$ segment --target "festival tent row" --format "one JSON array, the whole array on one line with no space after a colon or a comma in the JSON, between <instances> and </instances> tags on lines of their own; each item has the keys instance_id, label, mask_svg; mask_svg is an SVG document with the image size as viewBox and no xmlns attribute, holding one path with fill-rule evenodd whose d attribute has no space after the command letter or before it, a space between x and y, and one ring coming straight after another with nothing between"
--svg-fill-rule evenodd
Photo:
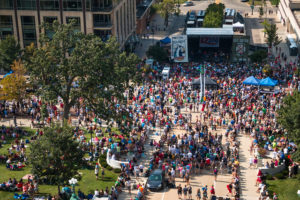
<instances>
[{"instance_id":1,"label":"festival tent row","mask_svg":"<svg viewBox=\"0 0 300 200\"><path fill-rule=\"evenodd\" d=\"M269 77L266 78L261 80L254 77L255 76L251 76L247 78L243 81L243 84L247 85L264 86L273 87L277 85L278 83L278 81L276 80L274 80Z\"/></svg>"}]
</instances>

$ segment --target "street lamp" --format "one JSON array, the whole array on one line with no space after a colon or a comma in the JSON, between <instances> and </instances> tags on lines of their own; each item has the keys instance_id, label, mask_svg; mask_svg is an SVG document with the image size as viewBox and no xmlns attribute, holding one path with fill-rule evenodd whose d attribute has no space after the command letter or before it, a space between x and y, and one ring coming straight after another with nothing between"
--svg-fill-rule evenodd
<instances>
[{"instance_id":1,"label":"street lamp","mask_svg":"<svg viewBox=\"0 0 300 200\"><path fill-rule=\"evenodd\" d=\"M74 178L73 178L69 180L69 184L72 186L72 190L75 195L75 185L77 184L78 180Z\"/></svg>"}]
</instances>

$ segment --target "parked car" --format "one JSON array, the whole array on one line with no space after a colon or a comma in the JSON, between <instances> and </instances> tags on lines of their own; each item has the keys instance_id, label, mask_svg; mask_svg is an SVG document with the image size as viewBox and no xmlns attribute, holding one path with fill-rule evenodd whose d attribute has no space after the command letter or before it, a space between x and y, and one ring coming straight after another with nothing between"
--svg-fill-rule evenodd
<instances>
[{"instance_id":1,"label":"parked car","mask_svg":"<svg viewBox=\"0 0 300 200\"><path fill-rule=\"evenodd\" d=\"M147 188L150 190L160 190L164 188L165 175L163 171L161 169L157 169L153 171L148 178L147 183Z\"/></svg>"},{"instance_id":2,"label":"parked car","mask_svg":"<svg viewBox=\"0 0 300 200\"><path fill-rule=\"evenodd\" d=\"M184 4L184 6L193 6L194 5L193 2L190 1L186 1Z\"/></svg>"}]
</instances>

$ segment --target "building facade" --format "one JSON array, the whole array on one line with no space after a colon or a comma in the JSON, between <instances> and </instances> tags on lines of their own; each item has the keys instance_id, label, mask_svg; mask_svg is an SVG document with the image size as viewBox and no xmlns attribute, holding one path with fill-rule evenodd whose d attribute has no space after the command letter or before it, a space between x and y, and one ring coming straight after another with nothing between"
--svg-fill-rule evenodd
<instances>
[{"instance_id":1,"label":"building facade","mask_svg":"<svg viewBox=\"0 0 300 200\"><path fill-rule=\"evenodd\" d=\"M155 3L155 0L136 0L137 6L137 15L136 13L137 20L137 24L136 33L139 34L143 34L146 29L147 31L147 26L149 26L150 22L151 13L150 12L151 5Z\"/></svg>"},{"instance_id":2,"label":"building facade","mask_svg":"<svg viewBox=\"0 0 300 200\"><path fill-rule=\"evenodd\" d=\"M77 30L87 34L93 33L106 41L111 36L115 36L122 47L123 47L130 37L135 34L136 24L136 0L0 0L0 38L3 38L7 35L14 35L22 47L24 47L32 43L38 44L39 37L41 32L40 25L44 22L52 23L56 19L59 23L66 24L72 20L76 21L75 27ZM50 31L45 34L52 34Z\"/></svg>"},{"instance_id":3,"label":"building facade","mask_svg":"<svg viewBox=\"0 0 300 200\"><path fill-rule=\"evenodd\" d=\"M296 38L295 38L299 43L300 37L300 28L299 24L300 20L300 0L281 0L279 4L278 10L277 14L282 24L286 26L286 31L291 34L295 34Z\"/></svg>"}]
</instances>

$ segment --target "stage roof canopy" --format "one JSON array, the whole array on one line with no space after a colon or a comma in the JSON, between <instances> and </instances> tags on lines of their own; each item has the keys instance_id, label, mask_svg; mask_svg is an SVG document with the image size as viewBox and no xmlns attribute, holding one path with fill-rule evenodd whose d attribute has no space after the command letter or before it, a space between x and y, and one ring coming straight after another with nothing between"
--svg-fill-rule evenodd
<instances>
[{"instance_id":1,"label":"stage roof canopy","mask_svg":"<svg viewBox=\"0 0 300 200\"><path fill-rule=\"evenodd\" d=\"M195 36L203 35L208 36L230 36L234 35L233 28L232 30L232 25L231 27L215 28L187 28L186 33L186 35L190 36L194 35Z\"/></svg>"}]
</instances>

